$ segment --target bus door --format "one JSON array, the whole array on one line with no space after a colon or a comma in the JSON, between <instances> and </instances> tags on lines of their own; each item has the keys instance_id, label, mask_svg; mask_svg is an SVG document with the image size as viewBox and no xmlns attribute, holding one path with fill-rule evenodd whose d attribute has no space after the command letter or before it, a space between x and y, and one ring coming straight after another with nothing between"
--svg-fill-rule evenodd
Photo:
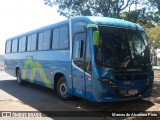
<instances>
[{"instance_id":1,"label":"bus door","mask_svg":"<svg viewBox=\"0 0 160 120\"><path fill-rule=\"evenodd\" d=\"M86 87L85 82L85 65L84 67L85 63L84 61L85 56L84 58L85 52L85 47L86 33L84 32L80 32L82 33L77 33L74 35L73 42L73 53L72 57L73 55L72 64L72 71L73 87L73 91L75 96L77 96L85 98L86 94L85 92L86 90L85 85Z\"/></svg>"}]
</instances>

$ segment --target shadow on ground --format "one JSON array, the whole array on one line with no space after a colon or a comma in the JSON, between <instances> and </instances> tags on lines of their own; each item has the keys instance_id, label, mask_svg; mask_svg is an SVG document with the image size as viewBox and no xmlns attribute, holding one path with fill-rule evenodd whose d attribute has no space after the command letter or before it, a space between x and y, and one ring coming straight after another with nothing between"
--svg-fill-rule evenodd
<instances>
[{"instance_id":1,"label":"shadow on ground","mask_svg":"<svg viewBox=\"0 0 160 120\"><path fill-rule=\"evenodd\" d=\"M20 100L21 102L30 106L38 110L39 111L64 111L63 106L59 106L58 103L62 103L68 106L72 106L70 108L68 107L67 111L73 111L73 109L70 109L74 107L75 110L88 111L106 111L107 114L107 112L124 111L145 111L152 106L154 106L154 102L146 100L135 100L122 102L106 103L99 103L91 102L78 98L75 99L70 101L61 101L54 90L49 89L39 86L31 84L27 84L23 86L19 86L16 81L17 80L1 80L0 83L0 89L1 89L6 92ZM156 90L154 91L159 93L160 85L159 83L155 83L154 86L159 87L159 89L154 89ZM155 98L157 94L154 94Z\"/></svg>"}]
</instances>

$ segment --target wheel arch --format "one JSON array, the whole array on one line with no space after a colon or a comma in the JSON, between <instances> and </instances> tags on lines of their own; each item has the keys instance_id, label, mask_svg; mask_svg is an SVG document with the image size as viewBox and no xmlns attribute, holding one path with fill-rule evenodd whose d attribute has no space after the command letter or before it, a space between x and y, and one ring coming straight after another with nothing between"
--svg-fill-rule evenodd
<instances>
[{"instance_id":1,"label":"wheel arch","mask_svg":"<svg viewBox=\"0 0 160 120\"><path fill-rule=\"evenodd\" d=\"M58 81L61 77L65 77L66 79L66 75L62 72L60 71L56 71L58 72L55 72L54 77L54 89L56 89Z\"/></svg>"}]
</instances>

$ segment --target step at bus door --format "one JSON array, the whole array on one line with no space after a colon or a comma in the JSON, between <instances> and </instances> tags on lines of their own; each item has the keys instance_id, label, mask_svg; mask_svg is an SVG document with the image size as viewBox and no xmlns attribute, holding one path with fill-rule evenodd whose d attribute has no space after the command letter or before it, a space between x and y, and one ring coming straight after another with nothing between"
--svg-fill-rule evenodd
<instances>
[{"instance_id":1,"label":"step at bus door","mask_svg":"<svg viewBox=\"0 0 160 120\"><path fill-rule=\"evenodd\" d=\"M74 35L73 44L73 52L72 57L73 55L72 64L72 68L73 84L73 91L75 96L78 96L84 98L86 93L84 92L86 91L85 88L85 79L84 75L85 73L84 69L85 65L84 63L85 47L86 33L77 33Z\"/></svg>"}]
</instances>

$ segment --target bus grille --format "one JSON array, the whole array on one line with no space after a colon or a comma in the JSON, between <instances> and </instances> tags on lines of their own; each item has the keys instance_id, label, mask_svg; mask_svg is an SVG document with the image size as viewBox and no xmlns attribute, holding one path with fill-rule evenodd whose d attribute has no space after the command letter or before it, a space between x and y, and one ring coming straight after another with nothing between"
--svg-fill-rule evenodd
<instances>
[{"instance_id":1,"label":"bus grille","mask_svg":"<svg viewBox=\"0 0 160 120\"><path fill-rule=\"evenodd\" d=\"M134 75L115 75L116 80L147 80L148 75L146 74L138 74Z\"/></svg>"}]
</instances>

